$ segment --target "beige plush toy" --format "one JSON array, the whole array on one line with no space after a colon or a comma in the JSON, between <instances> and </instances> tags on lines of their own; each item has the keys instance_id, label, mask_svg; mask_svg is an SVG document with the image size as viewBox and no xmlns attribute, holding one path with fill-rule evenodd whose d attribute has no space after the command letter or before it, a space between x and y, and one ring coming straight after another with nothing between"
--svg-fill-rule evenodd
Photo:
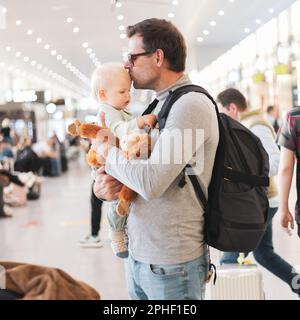
<instances>
[{"instance_id":1,"label":"beige plush toy","mask_svg":"<svg viewBox=\"0 0 300 320\"><path fill-rule=\"evenodd\" d=\"M133 133L129 135L124 137L121 141L116 137L110 143L114 144L116 147L120 147L125 157L130 160L139 157L149 157L151 150L151 139L149 135L145 134ZM73 136L79 136L83 138L92 139L97 140L97 136L101 130L107 129L107 128L95 124L83 123L77 120L68 126L68 132ZM119 199L116 209L118 214L121 216L128 215L131 203L134 201L137 195L133 190L124 185L121 190L118 197ZM99 162L99 158L95 150L91 147L86 157L87 161L90 166L94 168L98 168L104 166L104 163Z\"/></svg>"}]
</instances>

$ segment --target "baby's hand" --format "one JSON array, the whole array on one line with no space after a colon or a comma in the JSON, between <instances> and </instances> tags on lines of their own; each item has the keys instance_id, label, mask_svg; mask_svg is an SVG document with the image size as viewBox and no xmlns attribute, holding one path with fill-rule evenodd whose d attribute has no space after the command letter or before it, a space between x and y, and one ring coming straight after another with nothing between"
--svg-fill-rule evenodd
<instances>
[{"instance_id":1,"label":"baby's hand","mask_svg":"<svg viewBox=\"0 0 300 320\"><path fill-rule=\"evenodd\" d=\"M149 115L142 116L138 118L138 125L141 130L147 126L154 128L157 122L157 116L153 114L149 114Z\"/></svg>"}]
</instances>

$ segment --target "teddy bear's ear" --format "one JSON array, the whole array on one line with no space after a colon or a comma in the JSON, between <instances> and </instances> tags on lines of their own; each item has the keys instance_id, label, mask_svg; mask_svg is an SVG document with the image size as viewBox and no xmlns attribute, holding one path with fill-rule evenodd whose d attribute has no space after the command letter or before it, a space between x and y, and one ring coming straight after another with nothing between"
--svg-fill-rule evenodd
<instances>
[{"instance_id":1,"label":"teddy bear's ear","mask_svg":"<svg viewBox=\"0 0 300 320\"><path fill-rule=\"evenodd\" d=\"M74 120L76 121L68 126L68 130L69 134L71 134L73 136L78 136L80 134L79 129L79 128L81 124L79 120Z\"/></svg>"}]
</instances>

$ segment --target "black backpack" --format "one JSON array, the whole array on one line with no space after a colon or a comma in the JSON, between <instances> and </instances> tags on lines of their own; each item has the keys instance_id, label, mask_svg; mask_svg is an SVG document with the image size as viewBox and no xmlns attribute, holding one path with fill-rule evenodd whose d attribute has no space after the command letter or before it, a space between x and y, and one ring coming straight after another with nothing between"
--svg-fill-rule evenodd
<instances>
[{"instance_id":1,"label":"black backpack","mask_svg":"<svg viewBox=\"0 0 300 320\"><path fill-rule=\"evenodd\" d=\"M218 119L219 133L219 142L216 153L211 180L208 190L208 200L207 200L195 175L188 175L200 203L204 207L205 225L205 236L207 244L222 251L247 252L253 251L258 245L265 231L269 205L266 193L269 182L269 158L259 138L243 125L224 114L219 114L217 106L214 100L205 89L195 85L187 85L170 92L158 115L159 131L163 130L170 111L173 105L181 96L190 92L198 92L207 96L215 106ZM152 112L158 103L156 99L143 114L148 114ZM186 165L179 185L182 189L185 184L185 169L192 166Z\"/></svg>"}]
</instances>

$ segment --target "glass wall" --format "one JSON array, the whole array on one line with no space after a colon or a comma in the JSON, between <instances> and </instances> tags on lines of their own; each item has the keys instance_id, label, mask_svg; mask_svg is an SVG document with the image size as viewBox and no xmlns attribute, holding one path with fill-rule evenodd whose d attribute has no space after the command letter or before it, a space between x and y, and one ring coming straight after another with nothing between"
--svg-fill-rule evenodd
<instances>
[{"instance_id":1,"label":"glass wall","mask_svg":"<svg viewBox=\"0 0 300 320\"><path fill-rule=\"evenodd\" d=\"M282 114L294 107L300 105L300 98L298 93L300 86L300 1L296 1L292 6L264 25L254 33L250 35L200 72L194 71L190 74L193 81L207 88L215 96L221 91L229 87L234 87L242 91L248 97L250 108L265 108L269 105L273 105L277 106Z\"/></svg>"}]
</instances>

